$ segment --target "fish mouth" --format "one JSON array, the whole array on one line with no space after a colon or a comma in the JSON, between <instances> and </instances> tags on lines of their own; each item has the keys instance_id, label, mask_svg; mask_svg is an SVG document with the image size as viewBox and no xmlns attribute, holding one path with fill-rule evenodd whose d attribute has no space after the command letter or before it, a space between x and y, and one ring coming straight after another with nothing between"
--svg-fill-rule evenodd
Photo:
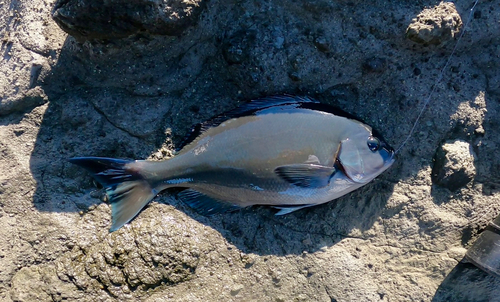
<instances>
[{"instance_id":1,"label":"fish mouth","mask_svg":"<svg viewBox=\"0 0 500 302\"><path fill-rule=\"evenodd\" d=\"M386 157L384 155L384 166L389 167L394 163L395 159L395 152L393 148L387 145L385 146L383 146L383 150L385 151Z\"/></svg>"}]
</instances>

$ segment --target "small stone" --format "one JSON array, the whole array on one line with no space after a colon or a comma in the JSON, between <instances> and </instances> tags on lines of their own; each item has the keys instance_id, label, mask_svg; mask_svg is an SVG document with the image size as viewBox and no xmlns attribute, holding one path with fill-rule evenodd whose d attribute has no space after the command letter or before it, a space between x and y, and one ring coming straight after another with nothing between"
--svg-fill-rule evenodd
<instances>
[{"instance_id":1,"label":"small stone","mask_svg":"<svg viewBox=\"0 0 500 302\"><path fill-rule=\"evenodd\" d=\"M277 302L284 302L286 301L285 297L284 297L281 295L275 298L275 300Z\"/></svg>"},{"instance_id":2,"label":"small stone","mask_svg":"<svg viewBox=\"0 0 500 302\"><path fill-rule=\"evenodd\" d=\"M33 63L30 70L30 88L34 88L35 87L39 76L42 70L42 65L37 63Z\"/></svg>"},{"instance_id":3,"label":"small stone","mask_svg":"<svg viewBox=\"0 0 500 302\"><path fill-rule=\"evenodd\" d=\"M427 45L437 45L444 44L455 37L459 32L462 26L462 21L453 3L451 2L443 2L438 5L429 9L425 9L413 19L411 24L407 27L406 35L408 39L417 43Z\"/></svg>"},{"instance_id":4,"label":"small stone","mask_svg":"<svg viewBox=\"0 0 500 302\"><path fill-rule=\"evenodd\" d=\"M433 182L437 185L447 188L451 191L455 191L467 185L476 175L476 169L474 165L475 155L470 144L462 140L448 141L439 147L434 157L434 164L431 177Z\"/></svg>"},{"instance_id":5,"label":"small stone","mask_svg":"<svg viewBox=\"0 0 500 302\"><path fill-rule=\"evenodd\" d=\"M278 49L282 49L284 44L284 42L285 40L283 36L280 36L276 37L276 38L274 42L274 46Z\"/></svg>"},{"instance_id":6,"label":"small stone","mask_svg":"<svg viewBox=\"0 0 500 302\"><path fill-rule=\"evenodd\" d=\"M294 72L290 73L289 74L289 78L292 80L297 82L302 80L302 77L298 74L300 73Z\"/></svg>"},{"instance_id":7,"label":"small stone","mask_svg":"<svg viewBox=\"0 0 500 302\"><path fill-rule=\"evenodd\" d=\"M233 286L230 292L230 293L232 296L236 296L244 287L244 286L240 284L237 284Z\"/></svg>"},{"instance_id":8,"label":"small stone","mask_svg":"<svg viewBox=\"0 0 500 302\"><path fill-rule=\"evenodd\" d=\"M479 127L475 129L475 133L478 135L484 135L485 133L485 131L483 127L481 126L479 126Z\"/></svg>"},{"instance_id":9,"label":"small stone","mask_svg":"<svg viewBox=\"0 0 500 302\"><path fill-rule=\"evenodd\" d=\"M314 44L317 48L319 51L327 53L330 52L330 46L328 42L324 36L319 36L314 40Z\"/></svg>"}]
</instances>

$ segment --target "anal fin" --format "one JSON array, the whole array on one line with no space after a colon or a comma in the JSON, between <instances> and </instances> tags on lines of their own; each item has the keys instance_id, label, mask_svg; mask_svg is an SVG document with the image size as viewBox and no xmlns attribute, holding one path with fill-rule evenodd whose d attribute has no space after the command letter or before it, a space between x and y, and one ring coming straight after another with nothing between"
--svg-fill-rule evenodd
<instances>
[{"instance_id":1,"label":"anal fin","mask_svg":"<svg viewBox=\"0 0 500 302\"><path fill-rule=\"evenodd\" d=\"M177 194L178 198L199 213L199 214L207 216L209 215L228 212L236 210L242 208L238 206L229 202L219 200L206 195L197 191L193 189L186 189Z\"/></svg>"}]
</instances>

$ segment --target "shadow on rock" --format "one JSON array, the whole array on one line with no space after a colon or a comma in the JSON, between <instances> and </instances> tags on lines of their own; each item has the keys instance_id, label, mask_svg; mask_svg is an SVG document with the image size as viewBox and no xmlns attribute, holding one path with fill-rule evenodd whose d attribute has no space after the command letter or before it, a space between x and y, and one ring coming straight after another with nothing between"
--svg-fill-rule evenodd
<instances>
[{"instance_id":1,"label":"shadow on rock","mask_svg":"<svg viewBox=\"0 0 500 302\"><path fill-rule=\"evenodd\" d=\"M40 82L49 100L30 161L30 169L37 183L34 204L38 211L91 213L90 207L101 202L88 193L94 189L89 175L66 161L75 156L98 156L131 159L164 159L192 125L237 106L237 102L258 96L309 91L330 94L326 97L350 112L361 110L359 115L368 117L367 123L380 120L377 116L385 113L368 106L361 106L357 87L366 87L355 80L359 76L358 67L341 67L345 71L333 80L328 69L311 72L305 66L323 66L336 58L324 55L324 47L318 47L306 38L307 32L301 34L307 43L295 43L291 37L284 38L285 32L295 32L284 27L302 28L300 21L284 25L269 14L270 23L247 20L241 24L233 23L244 12L223 7L225 13L221 14L216 5L203 16L201 24L178 36L152 36L141 31L125 39L77 42L74 38L68 36L55 66ZM283 217L274 216L275 211L265 207L254 207L233 213L204 217L173 199L173 204L196 220L219 231L230 242L246 253L288 255L312 252L333 245L347 236L368 240L367 232L378 218L394 215L394 211L384 210L396 178L397 170L384 175L362 188L340 199L321 206L305 209ZM314 12L308 12L306 17L299 4L294 8L279 11L281 14L297 14L297 18L309 18ZM351 62L363 61L357 57L364 53L342 48L336 51L353 56ZM310 72L311 78L301 80L290 76L288 72ZM386 90L387 96L372 95L391 104L391 94ZM252 31L245 30L245 24L252 21ZM140 214L134 220L148 219ZM311 59L295 55L301 52ZM57 6L61 15L65 8ZM336 10L340 15L342 4ZM284 68L279 62L288 62ZM318 89L326 81L325 88Z\"/></svg>"},{"instance_id":2,"label":"shadow on rock","mask_svg":"<svg viewBox=\"0 0 500 302\"><path fill-rule=\"evenodd\" d=\"M305 252L314 252L331 246L346 238L355 238L366 240L375 235L364 232L371 228L376 220L386 215L385 206L393 187L383 180L374 180L372 183L346 196L322 205L304 209L282 216L275 216L276 210L263 206L255 206L230 213L214 215L209 217L201 216L185 205L178 201L170 202L196 220L217 230L232 244L245 253L253 253L261 255L278 255L301 254Z\"/></svg>"},{"instance_id":3,"label":"shadow on rock","mask_svg":"<svg viewBox=\"0 0 500 302\"><path fill-rule=\"evenodd\" d=\"M38 210L63 212L83 210L95 202L82 196L82 204L67 204L67 195L78 193L83 179L81 171L70 166L67 159L77 154L86 155L96 154L104 156L131 158L138 156L144 156L156 149L156 141L166 138L159 129L162 123L152 123L162 119L171 107L170 97L159 95L132 95L123 89L109 85L104 88L100 85L88 85L88 74L99 71L88 69L96 67L92 59L84 60L77 53L79 49L72 38L67 38L57 64L50 75L45 78L42 84L49 100L37 137L30 161L30 168L37 183L34 204Z\"/></svg>"},{"instance_id":4,"label":"shadow on rock","mask_svg":"<svg viewBox=\"0 0 500 302\"><path fill-rule=\"evenodd\" d=\"M477 302L496 301L500 293L500 289L498 287L498 278L493 276L489 275L472 264L468 263L460 262L448 275L438 288L431 302L453 301L460 302Z\"/></svg>"},{"instance_id":5,"label":"shadow on rock","mask_svg":"<svg viewBox=\"0 0 500 302\"><path fill-rule=\"evenodd\" d=\"M93 186L91 178L79 168L68 163L67 159L76 156L96 156L138 159L146 158L171 148L174 141L178 141L194 122L199 122L236 105L228 95L221 97L223 89L237 95L238 87L231 84L225 87L221 80L211 84L219 88L197 86L201 91L190 99L186 94L196 79L191 78L175 81L175 77L182 78L181 74L196 68L201 82L205 82L204 77L214 77L213 73L201 74L202 67L180 64L178 58L189 55L193 48L188 46L188 53L172 54L166 65L161 68L152 67L146 71L148 63L159 59L157 51L153 56L150 49L169 42L167 38L155 38L150 41L141 40L142 46L131 47L122 52L116 50L116 46L79 44L72 38L67 38L57 64L42 84L50 101L42 122L30 163L30 168L37 183L34 204L39 211L68 212L87 212L90 206L100 203L99 199L90 197L89 192ZM193 218L216 229L240 249L245 252L283 255L314 251L335 244L347 235L362 238L363 231L370 229L383 210L393 187L386 182L378 179L365 187L337 201L281 217L274 216L275 211L262 207L246 209L238 212L210 217L200 216L187 207L176 204ZM221 53L213 58L194 60L193 65L205 60L214 65L225 59ZM126 63L134 50L140 53L131 66ZM151 74L170 74L175 84L169 79L151 77ZM212 102L210 109L203 105L206 99L217 100ZM171 137L170 132L178 132L176 137ZM118 61L118 57L124 57L124 62ZM212 47L209 42L204 49ZM162 158L167 154L161 154L157 157Z\"/></svg>"}]
</instances>

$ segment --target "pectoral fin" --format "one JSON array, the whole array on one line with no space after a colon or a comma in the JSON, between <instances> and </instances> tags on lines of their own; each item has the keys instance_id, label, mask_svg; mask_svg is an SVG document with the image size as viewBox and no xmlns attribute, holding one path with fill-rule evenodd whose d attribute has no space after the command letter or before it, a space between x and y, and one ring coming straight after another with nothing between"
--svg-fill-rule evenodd
<instances>
[{"instance_id":1,"label":"pectoral fin","mask_svg":"<svg viewBox=\"0 0 500 302\"><path fill-rule=\"evenodd\" d=\"M182 191L177 195L179 199L198 212L199 214L208 216L214 214L227 212L236 210L242 208L234 204L227 202L218 200L214 198L208 196L193 189L187 189Z\"/></svg>"},{"instance_id":2,"label":"pectoral fin","mask_svg":"<svg viewBox=\"0 0 500 302\"><path fill-rule=\"evenodd\" d=\"M286 181L294 185L299 187L310 188L318 188L323 187L328 185L331 178L336 171L335 167L330 167L312 164L295 164L291 165L288 165L277 167L274 172L280 177Z\"/></svg>"}]
</instances>

